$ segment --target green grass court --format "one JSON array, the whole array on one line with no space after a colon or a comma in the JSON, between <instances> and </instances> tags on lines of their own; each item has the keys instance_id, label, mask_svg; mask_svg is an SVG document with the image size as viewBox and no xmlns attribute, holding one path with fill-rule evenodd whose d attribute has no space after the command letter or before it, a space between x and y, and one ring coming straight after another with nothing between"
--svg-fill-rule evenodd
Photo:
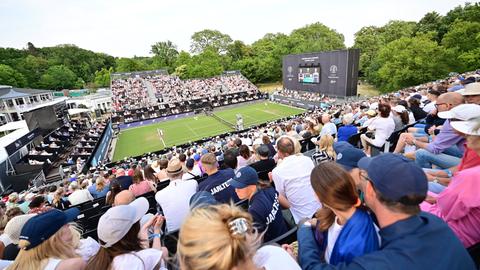
<instances>
[{"instance_id":1,"label":"green grass court","mask_svg":"<svg viewBox=\"0 0 480 270\"><path fill-rule=\"evenodd\" d=\"M120 133L117 141L113 159L115 161L122 159L129 156L136 156L144 153L157 151L164 148L160 140L157 129L163 130L164 134L164 140L167 147L201 139L207 137L213 136L235 130L212 117L202 114L197 116L163 122L146 126L123 130ZM236 115L240 113L243 117L245 127L261 124L270 121L297 114L305 110L270 102L261 102L259 103L251 104L232 108L215 110L214 114L232 123L236 123Z\"/></svg>"}]
</instances>

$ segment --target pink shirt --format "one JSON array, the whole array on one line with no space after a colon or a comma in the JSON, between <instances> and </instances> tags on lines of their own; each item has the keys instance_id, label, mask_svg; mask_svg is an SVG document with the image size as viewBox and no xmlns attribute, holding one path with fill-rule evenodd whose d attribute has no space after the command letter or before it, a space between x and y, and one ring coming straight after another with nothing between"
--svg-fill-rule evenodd
<instances>
[{"instance_id":1,"label":"pink shirt","mask_svg":"<svg viewBox=\"0 0 480 270\"><path fill-rule=\"evenodd\" d=\"M152 189L150 183L146 180L145 180L138 183L130 185L129 189L134 195L136 197L149 192L153 190Z\"/></svg>"},{"instance_id":2,"label":"pink shirt","mask_svg":"<svg viewBox=\"0 0 480 270\"><path fill-rule=\"evenodd\" d=\"M433 214L443 219L450 227L459 238L466 248L480 242L480 195L480 166L470 168L462 170L455 175L450 183L445 190L438 195L436 204L432 205L425 202L421 204L421 209L426 212Z\"/></svg>"}]
</instances>

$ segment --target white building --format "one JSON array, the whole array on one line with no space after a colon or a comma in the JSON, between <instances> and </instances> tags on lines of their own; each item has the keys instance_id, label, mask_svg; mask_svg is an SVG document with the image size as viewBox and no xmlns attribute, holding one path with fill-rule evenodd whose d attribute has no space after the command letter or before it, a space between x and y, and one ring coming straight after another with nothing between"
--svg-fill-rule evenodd
<instances>
[{"instance_id":1,"label":"white building","mask_svg":"<svg viewBox=\"0 0 480 270\"><path fill-rule=\"evenodd\" d=\"M97 93L83 96L75 97L71 97L67 100L67 104L69 108L77 108L82 105L89 109L93 112L96 110L100 110L105 113L111 111L112 105L112 100L111 91L98 91Z\"/></svg>"},{"instance_id":2,"label":"white building","mask_svg":"<svg viewBox=\"0 0 480 270\"><path fill-rule=\"evenodd\" d=\"M54 101L53 91L46 90L19 88L15 88L11 86L0 85L0 124L16 121L23 120L23 112L29 111L35 108L50 104L52 105L61 100L55 99Z\"/></svg>"}]
</instances>

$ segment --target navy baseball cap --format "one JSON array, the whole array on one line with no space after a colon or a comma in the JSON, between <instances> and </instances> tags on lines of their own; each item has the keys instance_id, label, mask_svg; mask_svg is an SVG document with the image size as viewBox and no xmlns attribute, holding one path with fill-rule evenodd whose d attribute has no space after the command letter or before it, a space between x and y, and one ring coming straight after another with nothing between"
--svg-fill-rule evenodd
<instances>
[{"instance_id":1,"label":"navy baseball cap","mask_svg":"<svg viewBox=\"0 0 480 270\"><path fill-rule=\"evenodd\" d=\"M353 168L357 168L359 166L357 165L359 160L366 156L364 152L347 142L341 141L342 142L338 142L334 143L334 149L336 153L336 163L337 163L343 166L347 171L351 171Z\"/></svg>"},{"instance_id":2,"label":"navy baseball cap","mask_svg":"<svg viewBox=\"0 0 480 270\"><path fill-rule=\"evenodd\" d=\"M244 188L250 185L256 185L258 182L258 175L256 171L251 167L249 166L245 166L237 171L235 175L232 179L228 181L228 184L234 187L239 189Z\"/></svg>"},{"instance_id":3,"label":"navy baseball cap","mask_svg":"<svg viewBox=\"0 0 480 270\"><path fill-rule=\"evenodd\" d=\"M367 171L368 175L376 190L377 190L388 199L398 202L402 197L410 195L426 196L428 188L428 180L423 170L411 160L402 155L390 153L385 153L372 158L368 157L362 158L358 163L358 167Z\"/></svg>"},{"instance_id":4,"label":"navy baseball cap","mask_svg":"<svg viewBox=\"0 0 480 270\"><path fill-rule=\"evenodd\" d=\"M34 248L42 243L47 240L62 228L66 224L76 219L80 212L79 208L70 208L70 209L63 211L57 209L53 209L33 217L25 224L21 231L19 239L28 241L30 244L24 249L28 250Z\"/></svg>"},{"instance_id":5,"label":"navy baseball cap","mask_svg":"<svg viewBox=\"0 0 480 270\"><path fill-rule=\"evenodd\" d=\"M206 206L210 205L214 205L219 203L211 193L207 191L200 191L192 195L189 202L190 207L193 211L194 208Z\"/></svg>"}]
</instances>

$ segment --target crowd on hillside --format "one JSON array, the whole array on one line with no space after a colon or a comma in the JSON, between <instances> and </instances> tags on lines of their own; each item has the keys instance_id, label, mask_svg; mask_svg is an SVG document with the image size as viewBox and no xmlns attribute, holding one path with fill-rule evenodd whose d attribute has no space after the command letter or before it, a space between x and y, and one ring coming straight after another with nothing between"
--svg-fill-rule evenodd
<instances>
[{"instance_id":1,"label":"crowd on hillside","mask_svg":"<svg viewBox=\"0 0 480 270\"><path fill-rule=\"evenodd\" d=\"M95 168L84 174L73 172L61 183L34 191L10 194L0 209L4 231L0 238L1 263L11 269L292 269L477 269L470 254L480 241L480 201L478 180L480 176L480 84L468 74L380 96L343 104L335 104L226 137L214 137L210 141L183 148L173 148L162 154L149 154L136 158L127 158L116 164ZM77 219L85 203L106 204L95 224L95 238L88 237L70 224ZM166 236L176 235L176 244L167 248Z\"/></svg>"},{"instance_id":2,"label":"crowd on hillside","mask_svg":"<svg viewBox=\"0 0 480 270\"><path fill-rule=\"evenodd\" d=\"M152 105L173 103L227 94L237 93L241 92L256 93L258 90L251 82L241 75L226 75L203 79L199 79L181 80L179 77L171 75L157 75L122 79L116 79L112 81L111 87L113 94L113 103L114 111L122 111L128 109L140 109ZM151 88L147 87L151 84Z\"/></svg>"}]
</instances>

